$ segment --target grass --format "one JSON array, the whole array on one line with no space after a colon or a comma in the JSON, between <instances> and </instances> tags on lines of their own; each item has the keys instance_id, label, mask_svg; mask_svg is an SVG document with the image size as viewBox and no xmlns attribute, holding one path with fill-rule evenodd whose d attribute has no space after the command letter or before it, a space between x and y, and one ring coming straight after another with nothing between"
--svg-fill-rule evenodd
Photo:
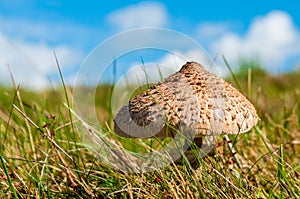
<instances>
[{"instance_id":1,"label":"grass","mask_svg":"<svg viewBox=\"0 0 300 199\"><path fill-rule=\"evenodd\" d=\"M179 164L173 164L163 169L139 174L116 171L108 167L89 150L81 141L78 130L73 128L69 111L64 104L67 100L66 96L71 99L71 92L69 88L36 92L14 88L0 88L0 145L0 198L28 198L32 197L41 198L300 198L300 119L300 100L299 72L273 76L258 68L247 65L247 70L244 66L232 79L227 79L236 87L240 87L242 92L253 102L258 111L261 120L257 126L247 133L231 137L234 143L241 162L242 167L238 168L221 136L214 154L199 160L200 167L196 170L191 169L187 163ZM111 86L107 85L102 85L97 88L96 108L98 117L103 121L112 121L108 103ZM133 150L138 142L126 139L122 140L128 149ZM111 122L101 122L102 128L107 134L111 132ZM20 108L19 112L13 105ZM249 74L251 70L251 80Z\"/></svg>"}]
</instances>

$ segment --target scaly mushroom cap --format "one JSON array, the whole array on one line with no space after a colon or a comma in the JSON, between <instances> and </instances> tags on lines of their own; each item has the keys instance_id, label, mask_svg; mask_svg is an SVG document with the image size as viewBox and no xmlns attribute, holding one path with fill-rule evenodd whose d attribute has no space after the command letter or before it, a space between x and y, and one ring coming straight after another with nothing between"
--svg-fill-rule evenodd
<instances>
[{"instance_id":1,"label":"scaly mushroom cap","mask_svg":"<svg viewBox=\"0 0 300 199\"><path fill-rule=\"evenodd\" d=\"M116 134L126 137L150 137L154 136L159 137L173 136L172 132L167 134L169 125L176 129L183 124L194 127L196 137L215 134L236 134L245 132L251 129L259 120L255 109L251 102L236 89L231 85L215 75L209 72L201 65L195 62L187 62L179 71L165 79L163 82L151 87L143 93L135 97L126 105L120 109L114 120L114 129Z\"/></svg>"}]
</instances>

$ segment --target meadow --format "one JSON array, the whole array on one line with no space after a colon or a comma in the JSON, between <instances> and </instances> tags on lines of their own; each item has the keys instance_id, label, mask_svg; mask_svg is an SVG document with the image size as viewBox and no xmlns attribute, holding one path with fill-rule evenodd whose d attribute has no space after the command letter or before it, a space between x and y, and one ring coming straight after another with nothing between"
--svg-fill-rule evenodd
<instances>
[{"instance_id":1,"label":"meadow","mask_svg":"<svg viewBox=\"0 0 300 199\"><path fill-rule=\"evenodd\" d=\"M247 96L257 109L260 120L257 125L248 132L237 136L230 136L242 165L236 164L221 135L213 154L199 160L199 168L195 170L190 167L188 163L178 164L172 164L162 169L144 173L126 173L114 170L106 165L92 153L82 142L78 131L74 127L72 114L64 104L72 104L72 89L64 85L60 88L37 92L23 89L17 85L10 87L1 86L0 91L0 198L147 198L300 198L300 71L275 75L269 74L256 65L252 63L244 65L227 80ZM97 113L102 122L102 129L108 133L112 132L112 116L109 110L109 97L114 85L100 85L97 89L96 106ZM131 143L129 139L124 141Z\"/></svg>"}]
</instances>

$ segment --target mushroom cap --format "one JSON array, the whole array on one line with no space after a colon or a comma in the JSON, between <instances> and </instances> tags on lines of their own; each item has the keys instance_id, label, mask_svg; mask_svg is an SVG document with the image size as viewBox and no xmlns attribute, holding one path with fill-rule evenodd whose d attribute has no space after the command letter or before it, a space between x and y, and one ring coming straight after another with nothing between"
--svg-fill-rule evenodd
<instances>
[{"instance_id":1,"label":"mushroom cap","mask_svg":"<svg viewBox=\"0 0 300 199\"><path fill-rule=\"evenodd\" d=\"M114 129L116 134L125 137L163 137L174 136L174 129L178 129L181 126L188 126L195 131L195 137L220 134L236 134L245 132L251 129L259 120L255 109L251 102L236 89L221 78L207 71L203 66L196 62L187 62L180 70L156 85L151 87L141 94L135 97L127 104L121 108L114 119Z\"/></svg>"}]
</instances>

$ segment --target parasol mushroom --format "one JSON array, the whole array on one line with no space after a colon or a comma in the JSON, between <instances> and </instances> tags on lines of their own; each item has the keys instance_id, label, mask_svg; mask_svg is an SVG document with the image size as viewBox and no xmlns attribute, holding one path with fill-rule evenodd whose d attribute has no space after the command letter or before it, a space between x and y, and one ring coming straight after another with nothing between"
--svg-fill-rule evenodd
<instances>
[{"instance_id":1,"label":"parasol mushroom","mask_svg":"<svg viewBox=\"0 0 300 199\"><path fill-rule=\"evenodd\" d=\"M197 146L202 147L202 136L237 134L249 131L259 120L255 109L251 102L236 89L231 85L216 75L207 71L202 65L196 62L187 62L180 70L156 85L152 86L147 90L134 98L127 104L121 108L114 119L114 129L115 133L121 136L130 138L165 137L174 137L178 129L187 129L194 132L192 138Z\"/></svg>"}]
</instances>

